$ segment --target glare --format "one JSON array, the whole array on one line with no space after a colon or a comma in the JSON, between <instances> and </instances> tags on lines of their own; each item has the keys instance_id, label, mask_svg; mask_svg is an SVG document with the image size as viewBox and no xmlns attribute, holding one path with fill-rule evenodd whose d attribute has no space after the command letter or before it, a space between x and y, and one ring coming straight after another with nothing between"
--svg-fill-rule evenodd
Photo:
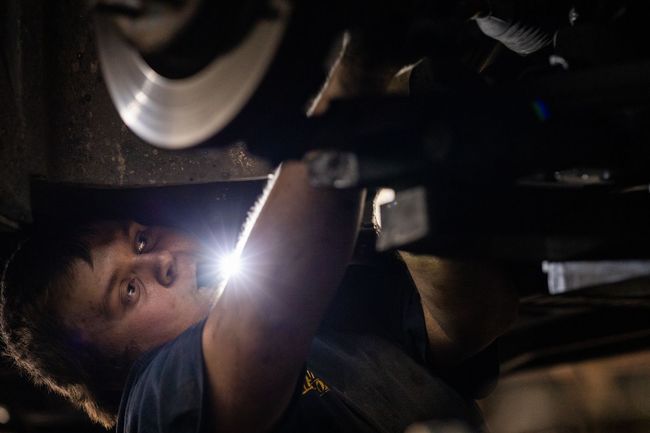
<instances>
[{"instance_id":1,"label":"glare","mask_svg":"<svg viewBox=\"0 0 650 433\"><path fill-rule=\"evenodd\" d=\"M377 225L380 229L382 225L381 220L381 206L388 204L395 201L396 194L395 190L388 188L381 188L377 193L374 199L373 206L373 218L376 225Z\"/></svg>"},{"instance_id":2,"label":"glare","mask_svg":"<svg viewBox=\"0 0 650 433\"><path fill-rule=\"evenodd\" d=\"M237 275L241 270L241 260L240 255L236 252L231 252L220 257L218 262L219 270L222 276L227 279Z\"/></svg>"}]
</instances>

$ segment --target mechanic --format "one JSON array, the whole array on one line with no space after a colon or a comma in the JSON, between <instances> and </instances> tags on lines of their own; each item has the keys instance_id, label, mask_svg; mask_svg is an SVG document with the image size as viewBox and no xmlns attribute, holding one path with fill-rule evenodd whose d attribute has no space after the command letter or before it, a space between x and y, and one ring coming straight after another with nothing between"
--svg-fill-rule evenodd
<instances>
[{"instance_id":1,"label":"mechanic","mask_svg":"<svg viewBox=\"0 0 650 433\"><path fill-rule=\"evenodd\" d=\"M75 401L94 419L109 427L117 421L117 431L217 431L240 432L287 431L403 431L410 423L434 418L461 419L480 429L480 420L470 402L441 378L488 345L510 323L515 310L512 292L493 268L478 264L456 264L405 254L417 291L407 281L375 296L387 300L384 317L374 317L377 323L392 321L383 331L371 323L375 311L346 311L369 319L354 332L341 327L314 337L349 260L357 230L362 192L315 189L308 185L306 169L301 162L285 162L257 209L258 215L243 236L241 256L250 272L231 278L215 303L213 289L196 286L196 267L201 255L197 239L172 229L111 221L92 224L76 236L64 231L20 249L4 271L2 290L2 335L10 356L38 382ZM366 296L366 308L376 301ZM383 277L374 277L378 287Z\"/></svg>"},{"instance_id":2,"label":"mechanic","mask_svg":"<svg viewBox=\"0 0 650 433\"><path fill-rule=\"evenodd\" d=\"M348 267L357 235L363 192L311 188L304 163L287 160L278 171L245 226L238 249L247 272L231 277L225 287L201 287L197 282L197 266L201 266L204 247L197 238L177 230L122 221L100 221L78 228L63 228L36 236L22 245L5 267L1 286L0 329L8 354L34 381L66 397L96 421L119 432L155 431L294 432L402 432L412 423L434 419L459 419L478 432L483 424L473 402L496 360L491 342L510 325L516 313L516 295L497 267L481 262L462 262L402 253L400 259L383 257ZM313 114L324 111L330 98L350 93L343 79L335 73L310 109Z\"/></svg>"}]
</instances>

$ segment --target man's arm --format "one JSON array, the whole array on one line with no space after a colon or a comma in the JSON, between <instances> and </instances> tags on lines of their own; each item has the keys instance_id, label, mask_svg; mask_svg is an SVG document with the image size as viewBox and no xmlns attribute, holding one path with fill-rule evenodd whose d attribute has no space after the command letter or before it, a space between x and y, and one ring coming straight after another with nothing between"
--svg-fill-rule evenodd
<instances>
[{"instance_id":1,"label":"man's arm","mask_svg":"<svg viewBox=\"0 0 650 433\"><path fill-rule=\"evenodd\" d=\"M294 390L311 342L325 310L341 279L351 253L356 236L360 211L361 193L316 189L308 185L306 169L302 163L290 162L283 165L252 227L242 252L246 268L241 277L230 281L209 316L203 332L203 347L216 431L229 432L265 432L277 421L288 404Z\"/></svg>"},{"instance_id":2,"label":"man's arm","mask_svg":"<svg viewBox=\"0 0 650 433\"><path fill-rule=\"evenodd\" d=\"M482 350L507 329L516 317L518 301L514 288L502 270L496 265L481 261L471 261L449 260L436 257L400 252L409 270L421 297L429 343L433 356L434 367L444 369L450 367Z\"/></svg>"},{"instance_id":3,"label":"man's arm","mask_svg":"<svg viewBox=\"0 0 650 433\"><path fill-rule=\"evenodd\" d=\"M429 343L433 356L434 367L442 369L453 366L483 349L506 329L517 315L517 297L512 287L497 267L480 262L463 262L422 255L415 255L402 252L401 254L418 289L422 302ZM355 51L345 44L333 67L326 83L310 109L310 114L319 114L326 111L328 104L334 99L367 93L384 94L389 86L396 93L408 93L408 80L391 79L398 68L385 67L374 70L365 70L355 60ZM466 4L468 16L479 10L483 0L473 0ZM366 81L363 87L358 84Z\"/></svg>"}]
</instances>

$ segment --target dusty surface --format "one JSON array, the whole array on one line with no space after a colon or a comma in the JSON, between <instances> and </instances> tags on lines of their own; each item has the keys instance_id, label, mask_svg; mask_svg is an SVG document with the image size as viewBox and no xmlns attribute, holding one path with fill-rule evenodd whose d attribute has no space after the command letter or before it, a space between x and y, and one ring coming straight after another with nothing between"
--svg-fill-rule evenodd
<instances>
[{"instance_id":1,"label":"dusty surface","mask_svg":"<svg viewBox=\"0 0 650 433\"><path fill-rule=\"evenodd\" d=\"M121 121L109 98L97 59L91 20L81 0L49 2L27 0L3 2L0 8L0 38L3 53L0 71L0 98L2 102L0 113L0 214L5 220L5 226L13 221L24 222L30 220L29 189L29 176L42 176L52 181L119 186L179 184L253 178L268 174L269 166L265 161L251 157L240 142L225 148L198 148L182 151L167 151L154 148L134 136Z\"/></svg>"}]
</instances>

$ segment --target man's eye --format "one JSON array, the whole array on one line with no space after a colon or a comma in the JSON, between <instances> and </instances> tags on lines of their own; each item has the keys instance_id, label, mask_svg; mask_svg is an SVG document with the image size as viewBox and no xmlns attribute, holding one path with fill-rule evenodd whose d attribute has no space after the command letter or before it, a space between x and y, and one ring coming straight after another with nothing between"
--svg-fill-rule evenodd
<instances>
[{"instance_id":1,"label":"man's eye","mask_svg":"<svg viewBox=\"0 0 650 433\"><path fill-rule=\"evenodd\" d=\"M123 304L128 305L135 304L139 297L140 293L140 289L136 280L132 280L127 283L123 297Z\"/></svg>"},{"instance_id":2,"label":"man's eye","mask_svg":"<svg viewBox=\"0 0 650 433\"><path fill-rule=\"evenodd\" d=\"M145 252L149 243L149 238L146 232L145 231L141 231L136 234L135 241L135 250L136 254L141 254Z\"/></svg>"}]
</instances>

